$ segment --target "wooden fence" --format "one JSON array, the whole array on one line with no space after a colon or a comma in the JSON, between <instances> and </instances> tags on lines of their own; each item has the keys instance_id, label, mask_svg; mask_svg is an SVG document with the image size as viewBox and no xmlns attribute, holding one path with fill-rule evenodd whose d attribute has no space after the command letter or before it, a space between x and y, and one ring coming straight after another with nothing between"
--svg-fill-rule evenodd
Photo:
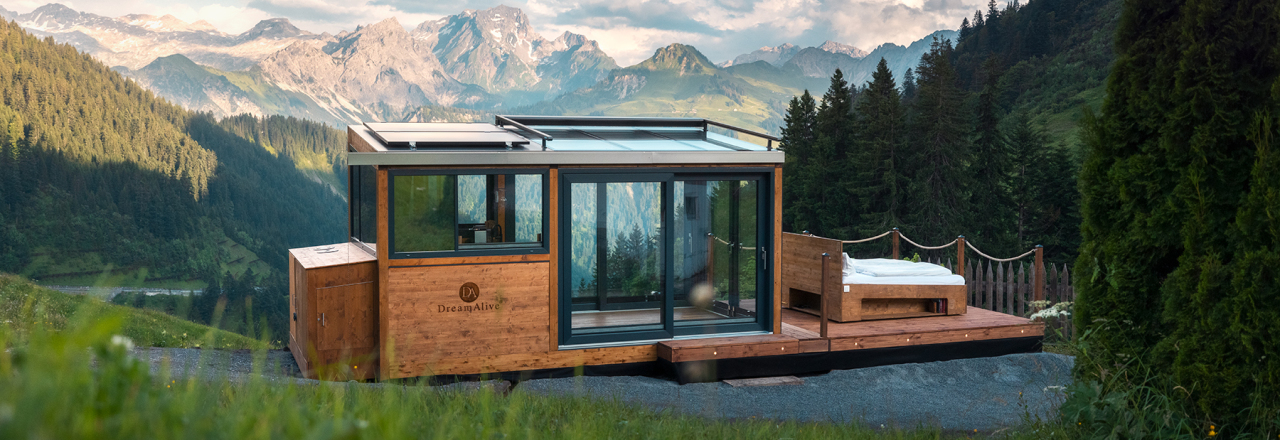
<instances>
[{"instance_id":1,"label":"wooden fence","mask_svg":"<svg viewBox=\"0 0 1280 440\"><path fill-rule=\"evenodd\" d=\"M994 263L988 260L973 261L972 257L965 262L964 276L968 290L968 306L1019 316L1028 316L1033 310L1032 303L1035 297L1035 279L1033 265L1021 262ZM1053 304L1063 302L1075 302L1075 292L1067 265L1046 264L1044 285L1044 299ZM1056 327L1064 336L1072 335L1071 319L1056 319ZM955 272L954 264L949 258L945 263L936 259L931 259L931 263L942 265Z\"/></svg>"}]
</instances>

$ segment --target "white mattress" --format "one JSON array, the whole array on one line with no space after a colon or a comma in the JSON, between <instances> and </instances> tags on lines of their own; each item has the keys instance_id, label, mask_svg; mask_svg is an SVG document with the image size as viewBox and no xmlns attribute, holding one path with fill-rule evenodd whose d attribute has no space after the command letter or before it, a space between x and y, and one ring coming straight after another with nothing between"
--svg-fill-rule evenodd
<instances>
[{"instance_id":1,"label":"white mattress","mask_svg":"<svg viewBox=\"0 0 1280 440\"><path fill-rule=\"evenodd\" d=\"M964 277L959 275L933 276L903 276L877 277L854 273L843 277L843 284L867 284L890 285L965 285Z\"/></svg>"},{"instance_id":2,"label":"white mattress","mask_svg":"<svg viewBox=\"0 0 1280 440\"><path fill-rule=\"evenodd\" d=\"M941 266L928 263L888 259L854 259L844 253L843 284L909 285L965 285L964 278Z\"/></svg>"}]
</instances>

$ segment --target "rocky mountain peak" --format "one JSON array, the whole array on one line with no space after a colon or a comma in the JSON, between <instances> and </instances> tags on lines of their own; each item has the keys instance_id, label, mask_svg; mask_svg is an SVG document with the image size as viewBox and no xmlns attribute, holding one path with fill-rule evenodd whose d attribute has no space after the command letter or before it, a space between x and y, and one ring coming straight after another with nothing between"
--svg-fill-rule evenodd
<instances>
[{"instance_id":1,"label":"rocky mountain peak","mask_svg":"<svg viewBox=\"0 0 1280 440\"><path fill-rule=\"evenodd\" d=\"M665 47L658 49L652 57L640 63L636 67L649 70L662 70L677 71L682 76L688 74L711 74L718 68L694 47L678 43L674 43Z\"/></svg>"},{"instance_id":2,"label":"rocky mountain peak","mask_svg":"<svg viewBox=\"0 0 1280 440\"><path fill-rule=\"evenodd\" d=\"M116 18L120 22L155 32L187 32L191 31L216 32L216 28L207 22L202 20L195 23L188 23L171 15L166 14L160 17L144 14L130 14Z\"/></svg>"},{"instance_id":3,"label":"rocky mountain peak","mask_svg":"<svg viewBox=\"0 0 1280 440\"><path fill-rule=\"evenodd\" d=\"M37 8L30 13L19 15L18 19L25 27L45 31L52 31L68 29L73 29L90 21L95 17L91 14L83 14L59 3L50 3Z\"/></svg>"},{"instance_id":4,"label":"rocky mountain peak","mask_svg":"<svg viewBox=\"0 0 1280 440\"><path fill-rule=\"evenodd\" d=\"M293 25L287 18L272 18L261 21L251 29L241 34L237 38L242 41L260 39L285 39L303 36L308 36L313 34L302 30Z\"/></svg>"},{"instance_id":5,"label":"rocky mountain peak","mask_svg":"<svg viewBox=\"0 0 1280 440\"><path fill-rule=\"evenodd\" d=\"M853 58L861 58L867 56L868 52L851 45L836 42L828 40L817 48L832 53L839 53L847 55Z\"/></svg>"},{"instance_id":6,"label":"rocky mountain peak","mask_svg":"<svg viewBox=\"0 0 1280 440\"><path fill-rule=\"evenodd\" d=\"M800 51L800 48L790 43L785 43L775 47L762 47L757 50L747 54L740 55L734 59L721 64L722 67L745 64L758 61L765 61L776 66L782 66Z\"/></svg>"}]
</instances>

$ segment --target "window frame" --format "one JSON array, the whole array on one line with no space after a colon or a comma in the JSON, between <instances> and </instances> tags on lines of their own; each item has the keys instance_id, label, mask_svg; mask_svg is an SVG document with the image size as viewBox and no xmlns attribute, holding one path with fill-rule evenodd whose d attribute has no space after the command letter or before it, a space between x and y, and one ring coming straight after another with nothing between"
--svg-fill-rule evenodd
<instances>
[{"instance_id":1,"label":"window frame","mask_svg":"<svg viewBox=\"0 0 1280 440\"><path fill-rule=\"evenodd\" d=\"M387 213L388 255L390 259L419 259L476 256L498 256L544 254L550 254L550 168L460 168L438 169L411 169L391 169L387 171ZM542 241L535 246L508 248L480 249L459 249L457 240L458 234L458 211L460 199L456 177L463 175L537 175L541 177L542 189L541 211L542 215ZM453 223L454 230L452 250L400 252L395 247L395 178L401 176L450 176L455 176L454 192Z\"/></svg>"},{"instance_id":2,"label":"window frame","mask_svg":"<svg viewBox=\"0 0 1280 440\"><path fill-rule=\"evenodd\" d=\"M572 264L571 252L562 246L559 256L559 282L557 307L558 319L558 345L562 347L602 344L642 344L688 336L772 331L774 294L773 256L777 249L764 248L764 258L757 259L757 269L757 318L752 322L711 320L674 321L675 296L674 257L675 237L671 228L676 220L674 183L678 181L701 180L757 180L759 184L757 214L757 243L772 245L775 234L774 189L775 167L663 167L627 169L623 174L617 168L559 168L558 199L561 208L560 217L559 246L571 239L572 229L567 220L571 218L566 208L572 204L572 183L662 182L662 227L664 231L663 244L663 303L661 325L605 327L573 330L572 325L573 303L570 268Z\"/></svg>"},{"instance_id":3,"label":"window frame","mask_svg":"<svg viewBox=\"0 0 1280 440\"><path fill-rule=\"evenodd\" d=\"M378 167L373 165L347 165L348 215L348 242L357 246L376 256L376 240L379 231L377 217L377 180ZM360 205L357 201L363 201L367 197L372 197L373 203L372 228L374 243L370 244L361 239L364 218L360 218ZM356 174L362 174L367 171L373 176L374 182L371 193L366 195L362 190Z\"/></svg>"}]
</instances>

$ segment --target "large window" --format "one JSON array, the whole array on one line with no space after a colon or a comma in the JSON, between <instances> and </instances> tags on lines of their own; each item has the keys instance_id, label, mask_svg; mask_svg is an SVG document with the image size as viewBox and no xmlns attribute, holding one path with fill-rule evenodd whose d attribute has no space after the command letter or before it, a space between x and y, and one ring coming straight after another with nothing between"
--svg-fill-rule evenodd
<instances>
[{"instance_id":1,"label":"large window","mask_svg":"<svg viewBox=\"0 0 1280 440\"><path fill-rule=\"evenodd\" d=\"M486 170L486 174L470 171L450 171L405 170L391 172L389 192L391 196L391 251L394 258L417 258L463 254L546 253L543 239L547 222L544 195L547 190L547 172L540 170Z\"/></svg>"},{"instance_id":2,"label":"large window","mask_svg":"<svg viewBox=\"0 0 1280 440\"><path fill-rule=\"evenodd\" d=\"M772 198L769 172L662 172L619 174L561 171L561 345L614 343L706 334L764 331L770 321L771 303L767 245L772 237Z\"/></svg>"},{"instance_id":3,"label":"large window","mask_svg":"<svg viewBox=\"0 0 1280 440\"><path fill-rule=\"evenodd\" d=\"M377 236L377 218L376 214L377 198L376 169L372 166L350 166L349 171L349 233L351 238L364 245L371 251L375 251Z\"/></svg>"}]
</instances>

